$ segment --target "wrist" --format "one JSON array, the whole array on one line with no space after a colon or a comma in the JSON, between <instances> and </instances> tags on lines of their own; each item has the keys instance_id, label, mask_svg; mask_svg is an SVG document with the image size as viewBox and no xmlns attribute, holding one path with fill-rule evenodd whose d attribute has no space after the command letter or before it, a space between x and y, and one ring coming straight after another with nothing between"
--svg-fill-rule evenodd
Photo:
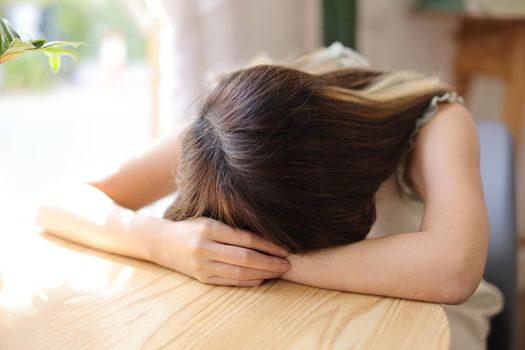
<instances>
[{"instance_id":1,"label":"wrist","mask_svg":"<svg viewBox=\"0 0 525 350\"><path fill-rule=\"evenodd\" d=\"M184 267L182 264L184 260L184 241L185 229L181 222L176 222L164 219L159 219L155 231L150 235L149 243L145 249L145 253L148 260L162 266L182 272Z\"/></svg>"},{"instance_id":2,"label":"wrist","mask_svg":"<svg viewBox=\"0 0 525 350\"><path fill-rule=\"evenodd\" d=\"M164 239L163 237L167 227L170 222L164 219L142 215L124 208L122 217L128 217L126 231L129 231L125 235L129 239L125 240L131 245L132 252L131 256L144 260L158 263L159 257Z\"/></svg>"},{"instance_id":3,"label":"wrist","mask_svg":"<svg viewBox=\"0 0 525 350\"><path fill-rule=\"evenodd\" d=\"M307 285L315 287L329 289L333 290L348 291L348 287L346 286L345 269L337 267L337 259L334 260L333 253L330 254L335 248L327 248L299 255L290 254L287 258L291 266L290 270L281 276L280 278L288 281Z\"/></svg>"},{"instance_id":4,"label":"wrist","mask_svg":"<svg viewBox=\"0 0 525 350\"><path fill-rule=\"evenodd\" d=\"M165 249L163 249L165 246L165 236L167 235L168 227L169 222L165 222L165 219L151 218L154 222L152 222L149 228L149 232L147 235L146 245L145 243L142 247L142 253L145 257L146 260L162 265Z\"/></svg>"}]
</instances>

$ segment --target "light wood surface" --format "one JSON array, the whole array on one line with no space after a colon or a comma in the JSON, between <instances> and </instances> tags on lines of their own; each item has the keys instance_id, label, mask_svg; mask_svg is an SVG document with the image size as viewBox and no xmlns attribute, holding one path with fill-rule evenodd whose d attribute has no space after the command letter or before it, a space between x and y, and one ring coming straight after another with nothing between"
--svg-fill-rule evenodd
<instances>
[{"instance_id":1,"label":"light wood surface","mask_svg":"<svg viewBox=\"0 0 525 350\"><path fill-rule=\"evenodd\" d=\"M220 287L203 284L181 274L148 263L91 250L46 234L39 235L39 229L32 224L19 223L6 227L3 223L0 235L0 349L252 349L448 349L450 336L447 320L441 305L318 289L275 279L255 288Z\"/></svg>"}]
</instances>

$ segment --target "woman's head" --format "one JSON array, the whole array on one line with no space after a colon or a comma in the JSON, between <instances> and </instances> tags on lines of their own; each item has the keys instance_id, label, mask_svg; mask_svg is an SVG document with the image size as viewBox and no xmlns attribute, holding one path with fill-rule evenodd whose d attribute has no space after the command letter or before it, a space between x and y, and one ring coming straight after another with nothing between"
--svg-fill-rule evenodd
<instances>
[{"instance_id":1,"label":"woman's head","mask_svg":"<svg viewBox=\"0 0 525 350\"><path fill-rule=\"evenodd\" d=\"M185 131L182 143L182 159L178 171L178 196L164 217L175 220L204 216L219 220L231 226L248 229L296 253L358 241L365 238L375 220L375 193L396 167L417 118L423 111L434 94L446 91L446 87L435 80L414 73L384 73L366 70L343 70L319 76L280 66L261 65L232 73L224 77L205 97L198 116Z\"/></svg>"}]
</instances>

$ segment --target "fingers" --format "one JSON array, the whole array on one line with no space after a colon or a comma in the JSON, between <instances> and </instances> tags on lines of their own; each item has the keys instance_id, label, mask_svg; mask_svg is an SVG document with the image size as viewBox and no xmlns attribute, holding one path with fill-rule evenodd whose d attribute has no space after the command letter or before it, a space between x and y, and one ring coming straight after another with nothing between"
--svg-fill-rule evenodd
<instances>
[{"instance_id":1,"label":"fingers","mask_svg":"<svg viewBox=\"0 0 525 350\"><path fill-rule=\"evenodd\" d=\"M247 287L251 287L258 286L262 284L264 280L260 279L254 280L246 280L240 281L222 277L218 276L212 276L207 279L206 283L217 285L232 286Z\"/></svg>"},{"instance_id":2,"label":"fingers","mask_svg":"<svg viewBox=\"0 0 525 350\"><path fill-rule=\"evenodd\" d=\"M240 281L250 280L269 279L275 278L279 277L282 273L255 269L234 265L229 264L220 262L212 262L209 267L211 276L217 276Z\"/></svg>"},{"instance_id":3,"label":"fingers","mask_svg":"<svg viewBox=\"0 0 525 350\"><path fill-rule=\"evenodd\" d=\"M289 270L290 265L286 259L264 254L257 251L236 246L232 246L223 244L218 244L213 247L214 251L214 257L212 260L248 268L273 272L278 273L283 273Z\"/></svg>"},{"instance_id":4,"label":"fingers","mask_svg":"<svg viewBox=\"0 0 525 350\"><path fill-rule=\"evenodd\" d=\"M285 258L289 253L283 250L278 246L258 236L251 232L232 228L218 221L206 218L197 218L192 222L197 222L196 231L189 236L187 245L189 257L186 264L187 274L204 283L241 286L252 286L259 285L263 280L279 277L290 269L290 265Z\"/></svg>"},{"instance_id":5,"label":"fingers","mask_svg":"<svg viewBox=\"0 0 525 350\"><path fill-rule=\"evenodd\" d=\"M218 242L225 243L236 246L254 249L264 252L271 255L285 257L289 255L289 252L285 249L276 244L257 235L255 233L239 229L235 229L223 224L222 223L220 229L217 228L210 230L211 238L212 239Z\"/></svg>"}]
</instances>

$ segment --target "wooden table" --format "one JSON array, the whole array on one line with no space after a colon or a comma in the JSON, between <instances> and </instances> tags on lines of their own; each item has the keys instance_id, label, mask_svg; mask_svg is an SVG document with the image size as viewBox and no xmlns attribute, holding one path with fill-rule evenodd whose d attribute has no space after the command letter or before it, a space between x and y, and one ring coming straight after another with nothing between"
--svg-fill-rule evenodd
<instances>
[{"instance_id":1,"label":"wooden table","mask_svg":"<svg viewBox=\"0 0 525 350\"><path fill-rule=\"evenodd\" d=\"M0 349L155 349L162 348L187 349L448 349L450 336L447 319L440 305L319 289L275 279L255 288L220 287L203 284L181 274L148 263L91 250L46 234L40 235L37 226L19 223L7 225L3 222L0 234Z\"/></svg>"}]
</instances>

